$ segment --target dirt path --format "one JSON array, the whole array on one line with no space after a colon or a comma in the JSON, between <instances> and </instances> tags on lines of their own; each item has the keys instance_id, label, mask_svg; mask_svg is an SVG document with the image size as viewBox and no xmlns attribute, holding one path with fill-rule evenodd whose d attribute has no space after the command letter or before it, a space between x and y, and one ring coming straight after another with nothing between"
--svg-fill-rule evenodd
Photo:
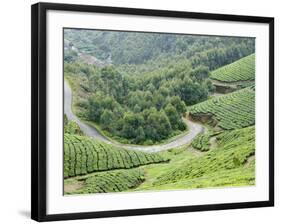
<instances>
[{"instance_id":1,"label":"dirt path","mask_svg":"<svg viewBox=\"0 0 281 224\"><path fill-rule=\"evenodd\" d=\"M172 148L178 147L183 145L188 144L200 133L204 132L204 127L197 123L193 122L189 120L186 120L187 126L188 124L189 129L188 133L184 135L174 139L170 142L165 144L149 146L128 145L114 142L111 141L100 133L93 127L86 124L82 122L73 114L72 109L72 93L71 89L66 81L64 81L64 112L67 116L69 120L75 121L80 127L83 132L87 135L91 137L102 141L109 144L127 149L138 150L149 152L156 152L166 150Z\"/></svg>"},{"instance_id":2,"label":"dirt path","mask_svg":"<svg viewBox=\"0 0 281 224\"><path fill-rule=\"evenodd\" d=\"M83 187L84 185L85 184L81 181L79 181L69 184L64 184L64 192L66 193L70 193Z\"/></svg>"}]
</instances>

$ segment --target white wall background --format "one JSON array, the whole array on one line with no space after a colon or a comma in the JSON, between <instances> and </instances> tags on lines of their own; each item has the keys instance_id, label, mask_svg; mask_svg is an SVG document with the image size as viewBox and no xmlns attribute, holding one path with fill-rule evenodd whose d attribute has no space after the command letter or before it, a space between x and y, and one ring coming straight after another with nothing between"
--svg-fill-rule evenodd
<instances>
[{"instance_id":1,"label":"white wall background","mask_svg":"<svg viewBox=\"0 0 281 224\"><path fill-rule=\"evenodd\" d=\"M9 0L1 1L0 14L0 62L0 173L0 223L34 223L30 218L30 111L30 5L37 1ZM63 222L59 223L90 223L103 224L120 223L124 224L157 223L205 223L227 224L238 223L278 223L281 217L281 202L280 193L281 181L280 150L281 146L280 135L281 122L280 118L281 110L280 102L281 88L276 88L281 85L280 72L280 41L281 37L280 28L281 16L278 0L249 1L243 0L175 0L171 1L155 0L70 0L66 1L60 0L60 2L70 3L130 7L176 10L217 13L250 15L275 17L275 87L275 110L276 118L275 133L276 187L276 206L272 208L263 208L205 212L127 217Z\"/></svg>"}]
</instances>

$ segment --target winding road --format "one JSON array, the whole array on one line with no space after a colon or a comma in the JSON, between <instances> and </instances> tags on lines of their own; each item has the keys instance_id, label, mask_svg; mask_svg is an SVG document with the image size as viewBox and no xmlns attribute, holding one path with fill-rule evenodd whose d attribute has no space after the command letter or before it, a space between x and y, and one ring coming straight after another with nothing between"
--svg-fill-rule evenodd
<instances>
[{"instance_id":1,"label":"winding road","mask_svg":"<svg viewBox=\"0 0 281 224\"><path fill-rule=\"evenodd\" d=\"M149 146L131 145L119 143L111 141L100 133L93 127L86 124L79 120L77 116L72 112L72 92L70 87L66 81L64 81L64 112L69 120L75 121L80 127L83 132L87 135L95 139L97 139L109 144L127 149L135 150L139 150L149 152L157 152L181 146L189 143L200 133L204 132L204 127L197 123L193 122L189 120L186 121L189 128L188 133L172 140L171 142L164 144Z\"/></svg>"}]
</instances>

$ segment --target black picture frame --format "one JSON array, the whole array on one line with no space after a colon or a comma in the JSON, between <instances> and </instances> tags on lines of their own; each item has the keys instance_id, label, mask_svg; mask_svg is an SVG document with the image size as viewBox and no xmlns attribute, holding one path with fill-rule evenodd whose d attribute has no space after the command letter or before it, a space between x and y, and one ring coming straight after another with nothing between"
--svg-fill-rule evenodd
<instances>
[{"instance_id":1,"label":"black picture frame","mask_svg":"<svg viewBox=\"0 0 281 224\"><path fill-rule=\"evenodd\" d=\"M31 173L32 177L31 184L31 218L37 221L44 221L67 220L108 217L141 215L186 212L216 210L246 208L263 207L274 206L274 18L268 17L263 17L219 14L171 11L130 8L109 7L84 5L43 3L32 4L31 23L32 28L31 33L31 57L32 61L31 68L32 82L31 97L32 95L31 116L32 137L31 144L32 151L31 160ZM263 201L236 203L214 204L189 206L167 207L125 210L123 210L61 214L54 214L50 215L46 214L46 177L47 173L46 166L46 132L47 124L46 120L47 116L46 111L47 107L46 102L46 34L46 14L48 10L57 10L81 12L95 12L116 14L164 17L186 18L224 21L249 22L269 24L269 184L269 200Z\"/></svg>"}]
</instances>

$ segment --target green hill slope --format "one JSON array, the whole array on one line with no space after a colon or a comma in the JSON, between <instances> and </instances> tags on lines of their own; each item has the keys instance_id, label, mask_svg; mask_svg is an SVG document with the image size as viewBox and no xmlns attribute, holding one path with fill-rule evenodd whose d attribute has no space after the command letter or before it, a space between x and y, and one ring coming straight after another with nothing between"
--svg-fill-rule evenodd
<instances>
[{"instance_id":1,"label":"green hill slope","mask_svg":"<svg viewBox=\"0 0 281 224\"><path fill-rule=\"evenodd\" d=\"M164 158L158 153L153 153L153 154L141 152L139 151L127 150L119 148L100 142L88 137L83 136L64 134L64 178L72 177L80 175L83 175L97 171L103 171L117 169L127 169L147 164L165 162L168 160Z\"/></svg>"},{"instance_id":2,"label":"green hill slope","mask_svg":"<svg viewBox=\"0 0 281 224\"><path fill-rule=\"evenodd\" d=\"M66 194L72 194L99 193L118 192L125 191L132 188L136 187L144 181L144 174L142 170L137 168L138 169L118 170L101 172L93 173L87 176L79 177L75 179L66 179L65 184L69 186L74 185L81 182L81 188L68 192L66 189Z\"/></svg>"},{"instance_id":3,"label":"green hill slope","mask_svg":"<svg viewBox=\"0 0 281 224\"><path fill-rule=\"evenodd\" d=\"M168 189L180 188L195 188L200 187L223 186L251 185L254 184L255 177L254 164L254 160L250 160L251 156L254 156L255 152L255 130L254 125L243 129L239 129L231 131L227 131L217 136L217 140L218 148L211 150L202 156L200 157L187 159L181 162L181 164L159 175L152 184L154 189Z\"/></svg>"},{"instance_id":4,"label":"green hill slope","mask_svg":"<svg viewBox=\"0 0 281 224\"><path fill-rule=\"evenodd\" d=\"M227 130L241 128L253 125L255 124L255 92L254 87L249 87L244 89L231 93L221 96L216 97L195 105L189 108L189 114L192 119L201 121L208 122L214 126L217 125L222 128Z\"/></svg>"},{"instance_id":5,"label":"green hill slope","mask_svg":"<svg viewBox=\"0 0 281 224\"><path fill-rule=\"evenodd\" d=\"M255 78L255 54L251 54L251 55L245 57L225 66L221 67L217 69L212 72L210 77L213 79L224 82L230 82L245 81L254 80Z\"/></svg>"}]
</instances>

